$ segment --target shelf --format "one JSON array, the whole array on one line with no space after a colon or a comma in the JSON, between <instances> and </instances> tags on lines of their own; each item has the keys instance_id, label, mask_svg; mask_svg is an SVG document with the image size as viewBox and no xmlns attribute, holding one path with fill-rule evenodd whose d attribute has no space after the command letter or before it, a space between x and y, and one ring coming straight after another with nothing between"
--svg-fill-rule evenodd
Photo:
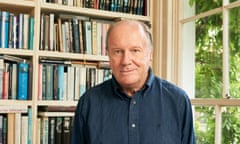
<instances>
[{"instance_id":1,"label":"shelf","mask_svg":"<svg viewBox=\"0 0 240 144\"><path fill-rule=\"evenodd\" d=\"M5 10L10 11L8 10L13 10L15 12L30 13L35 7L35 3L34 1L20 0L0 0L0 7L1 11ZM14 10L13 8L14 6Z\"/></svg>"},{"instance_id":2,"label":"shelf","mask_svg":"<svg viewBox=\"0 0 240 144\"><path fill-rule=\"evenodd\" d=\"M8 48L0 48L0 54L16 55L31 56L35 55L34 54L33 50L18 49Z\"/></svg>"},{"instance_id":3,"label":"shelf","mask_svg":"<svg viewBox=\"0 0 240 144\"><path fill-rule=\"evenodd\" d=\"M88 16L93 18L97 18L109 20L120 19L118 18L125 19L134 19L143 21L147 22L151 22L151 17L149 16L144 16L129 14L128 13L114 12L102 10L85 8L80 7L68 6L56 4L50 3L42 3L41 8L42 11L45 12L53 12L60 13L58 12L64 13L81 15Z\"/></svg>"},{"instance_id":4,"label":"shelf","mask_svg":"<svg viewBox=\"0 0 240 144\"><path fill-rule=\"evenodd\" d=\"M39 106L65 106L63 107L72 106L77 106L77 102L79 101L56 101L58 100L54 101L52 100L49 100L45 101L38 101L37 104Z\"/></svg>"},{"instance_id":5,"label":"shelf","mask_svg":"<svg viewBox=\"0 0 240 144\"><path fill-rule=\"evenodd\" d=\"M27 106L25 105L31 106L32 105L32 101L30 100L0 100L0 105L8 105L6 106L10 105L8 106L14 106L12 107L19 105Z\"/></svg>"},{"instance_id":6,"label":"shelf","mask_svg":"<svg viewBox=\"0 0 240 144\"><path fill-rule=\"evenodd\" d=\"M108 61L108 57L107 56L95 55L80 54L72 53L57 52L47 51L39 51L38 53L39 57L46 58L44 57L49 58L56 58L61 59L76 60L80 60L95 61Z\"/></svg>"}]
</instances>

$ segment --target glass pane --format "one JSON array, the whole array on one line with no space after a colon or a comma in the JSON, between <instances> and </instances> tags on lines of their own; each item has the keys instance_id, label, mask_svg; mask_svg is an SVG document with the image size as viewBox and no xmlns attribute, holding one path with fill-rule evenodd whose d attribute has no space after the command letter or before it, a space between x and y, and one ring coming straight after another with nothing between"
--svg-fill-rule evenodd
<instances>
[{"instance_id":1,"label":"glass pane","mask_svg":"<svg viewBox=\"0 0 240 144\"><path fill-rule=\"evenodd\" d=\"M223 108L222 119L222 144L239 144L240 142L240 109L239 107L226 107L228 108Z\"/></svg>"},{"instance_id":2,"label":"glass pane","mask_svg":"<svg viewBox=\"0 0 240 144\"><path fill-rule=\"evenodd\" d=\"M215 126L215 122L214 107L212 106L195 106L195 111L194 115L195 121L194 125L195 127L196 143L199 144L214 144L214 140Z\"/></svg>"},{"instance_id":3,"label":"glass pane","mask_svg":"<svg viewBox=\"0 0 240 144\"><path fill-rule=\"evenodd\" d=\"M198 98L221 98L222 96L222 49L222 18L221 14L216 14L218 15L215 15L196 20L195 25L196 23L196 30L195 37L196 35L195 52L195 97Z\"/></svg>"},{"instance_id":4,"label":"glass pane","mask_svg":"<svg viewBox=\"0 0 240 144\"><path fill-rule=\"evenodd\" d=\"M230 86L230 96L234 98L240 98L240 92L239 94L240 88L240 21L239 17L240 13L240 9L239 7L237 8L231 9L229 13L229 39L230 59L229 58L230 63L230 67L229 71L230 75L229 74Z\"/></svg>"},{"instance_id":5,"label":"glass pane","mask_svg":"<svg viewBox=\"0 0 240 144\"><path fill-rule=\"evenodd\" d=\"M183 7L184 13L184 18L185 18L195 15L205 12L206 12L213 9L218 8L222 6L222 0L206 0L208 1L204 0L184 0L184 9ZM193 14L191 11L190 15L189 12L190 10L193 11Z\"/></svg>"}]
</instances>

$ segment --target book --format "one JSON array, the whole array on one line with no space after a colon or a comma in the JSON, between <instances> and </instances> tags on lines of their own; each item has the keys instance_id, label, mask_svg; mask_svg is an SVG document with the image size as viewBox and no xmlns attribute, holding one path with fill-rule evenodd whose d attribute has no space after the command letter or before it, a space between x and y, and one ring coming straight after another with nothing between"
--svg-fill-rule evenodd
<instances>
[{"instance_id":1,"label":"book","mask_svg":"<svg viewBox=\"0 0 240 144\"><path fill-rule=\"evenodd\" d=\"M36 144L40 144L40 141L41 137L40 138L41 130L41 118L37 118L36 122L37 120L36 125L36 131L37 129L36 134ZM56 144L58 144L57 142Z\"/></svg>"},{"instance_id":2,"label":"book","mask_svg":"<svg viewBox=\"0 0 240 144\"><path fill-rule=\"evenodd\" d=\"M93 20L91 20L91 28L92 26L91 32L92 40L91 38L92 42L92 53L93 55L97 55L98 54L97 43L97 21Z\"/></svg>"},{"instance_id":3,"label":"book","mask_svg":"<svg viewBox=\"0 0 240 144\"><path fill-rule=\"evenodd\" d=\"M4 54L0 54L0 59L2 59L13 62L19 63L24 62L28 63L28 60L25 59L20 57L10 55Z\"/></svg>"},{"instance_id":4,"label":"book","mask_svg":"<svg viewBox=\"0 0 240 144\"><path fill-rule=\"evenodd\" d=\"M32 113L32 109L30 106L28 109L28 120L27 135L27 144L32 144L33 143L32 139L32 135L33 131L32 132L33 122L32 124L33 118Z\"/></svg>"},{"instance_id":5,"label":"book","mask_svg":"<svg viewBox=\"0 0 240 144\"><path fill-rule=\"evenodd\" d=\"M28 40L29 36L29 19L30 15L28 14L23 14L23 46L22 44L23 49L28 49L28 44L29 38Z\"/></svg>"},{"instance_id":6,"label":"book","mask_svg":"<svg viewBox=\"0 0 240 144\"><path fill-rule=\"evenodd\" d=\"M3 115L0 115L0 144L3 144Z\"/></svg>"},{"instance_id":7,"label":"book","mask_svg":"<svg viewBox=\"0 0 240 144\"><path fill-rule=\"evenodd\" d=\"M24 31L23 33L24 21L24 14L22 13L20 13L17 18L17 47L18 49L22 49L23 47L23 39L24 35L23 37Z\"/></svg>"},{"instance_id":8,"label":"book","mask_svg":"<svg viewBox=\"0 0 240 144\"><path fill-rule=\"evenodd\" d=\"M46 67L46 100L53 100L53 65L51 64L47 64Z\"/></svg>"},{"instance_id":9,"label":"book","mask_svg":"<svg viewBox=\"0 0 240 144\"><path fill-rule=\"evenodd\" d=\"M48 135L49 133L48 138L48 144L55 144L55 117L50 117L48 118L49 122L48 121L49 125L48 128L49 126L49 130Z\"/></svg>"},{"instance_id":10,"label":"book","mask_svg":"<svg viewBox=\"0 0 240 144\"><path fill-rule=\"evenodd\" d=\"M15 126L14 128L15 130L15 135L14 133L15 137L14 140L15 138L15 142L13 143L17 144L21 144L21 134L22 136L21 131L22 127L24 129L21 124L21 113L15 113L15 121L14 119L15 123L14 122Z\"/></svg>"},{"instance_id":11,"label":"book","mask_svg":"<svg viewBox=\"0 0 240 144\"><path fill-rule=\"evenodd\" d=\"M64 99L68 101L73 101L74 97L74 78L75 80L74 73L74 67L70 66L68 66L67 69L67 82L66 80L67 86L67 99Z\"/></svg>"},{"instance_id":12,"label":"book","mask_svg":"<svg viewBox=\"0 0 240 144\"><path fill-rule=\"evenodd\" d=\"M38 65L38 98L37 96L38 100L42 100L42 72L43 68L42 70L43 65L40 63Z\"/></svg>"},{"instance_id":13,"label":"book","mask_svg":"<svg viewBox=\"0 0 240 144\"><path fill-rule=\"evenodd\" d=\"M34 36L34 17L30 17L29 20L29 27L28 40L29 38L28 43L28 48L29 50L33 50Z\"/></svg>"},{"instance_id":14,"label":"book","mask_svg":"<svg viewBox=\"0 0 240 144\"><path fill-rule=\"evenodd\" d=\"M58 65L58 91L57 100L64 100L64 85L66 84L63 84L67 82L64 81L64 66L62 65Z\"/></svg>"},{"instance_id":15,"label":"book","mask_svg":"<svg viewBox=\"0 0 240 144\"><path fill-rule=\"evenodd\" d=\"M1 11L0 20L1 26L0 24L1 28L0 26L1 31L0 36L0 48L8 48L8 42L9 44L8 39L9 32L8 34L9 26L9 12L7 11Z\"/></svg>"},{"instance_id":16,"label":"book","mask_svg":"<svg viewBox=\"0 0 240 144\"><path fill-rule=\"evenodd\" d=\"M10 144L14 144L15 140L15 113L7 113L7 143Z\"/></svg>"},{"instance_id":17,"label":"book","mask_svg":"<svg viewBox=\"0 0 240 144\"><path fill-rule=\"evenodd\" d=\"M21 133L21 144L27 144L28 134L28 127L27 129L28 125L28 116L26 115L22 115L21 120L21 126L22 124Z\"/></svg>"},{"instance_id":18,"label":"book","mask_svg":"<svg viewBox=\"0 0 240 144\"><path fill-rule=\"evenodd\" d=\"M11 65L7 62L5 62L4 65L3 79L2 92L2 99L8 99L9 97L9 90L8 92L9 86L9 65Z\"/></svg>"},{"instance_id":19,"label":"book","mask_svg":"<svg viewBox=\"0 0 240 144\"><path fill-rule=\"evenodd\" d=\"M5 115L3 115L3 127L2 140L3 144L7 144L7 126L8 128L7 120L7 116Z\"/></svg>"},{"instance_id":20,"label":"book","mask_svg":"<svg viewBox=\"0 0 240 144\"><path fill-rule=\"evenodd\" d=\"M55 140L56 144L64 144L61 139L62 139L62 133L63 129L62 131L63 121L63 117L56 117L56 119L55 117L56 121L55 125L56 123L55 128Z\"/></svg>"},{"instance_id":21,"label":"book","mask_svg":"<svg viewBox=\"0 0 240 144\"><path fill-rule=\"evenodd\" d=\"M11 99L16 99L17 97L17 63L12 63L11 70L11 75L10 73L11 77L11 81L10 79L11 85Z\"/></svg>"},{"instance_id":22,"label":"book","mask_svg":"<svg viewBox=\"0 0 240 144\"><path fill-rule=\"evenodd\" d=\"M50 12L48 19L49 17L49 25L48 23L49 27L48 29L50 30L47 32L48 36L48 40L49 44L48 42L49 47L48 45L48 50L53 51L54 49L54 20L55 14L51 13Z\"/></svg>"},{"instance_id":23,"label":"book","mask_svg":"<svg viewBox=\"0 0 240 144\"><path fill-rule=\"evenodd\" d=\"M0 58L0 86L1 84L0 89L0 99L2 99L3 87L2 88L3 83L3 79L4 67L4 60Z\"/></svg>"},{"instance_id":24,"label":"book","mask_svg":"<svg viewBox=\"0 0 240 144\"><path fill-rule=\"evenodd\" d=\"M23 62L22 62L18 64L18 85L17 83L18 87L18 94L17 99L20 100L27 100L28 98L28 68L29 68L27 63Z\"/></svg>"},{"instance_id":25,"label":"book","mask_svg":"<svg viewBox=\"0 0 240 144\"><path fill-rule=\"evenodd\" d=\"M82 25L83 27L83 38L84 50L84 54L92 54L92 31L91 33L92 29L91 22L87 20L84 20Z\"/></svg>"},{"instance_id":26,"label":"book","mask_svg":"<svg viewBox=\"0 0 240 144\"><path fill-rule=\"evenodd\" d=\"M15 14L11 13L9 15L9 23L8 38L8 46L9 48L13 48L13 44L12 46L13 42L13 27L14 15Z\"/></svg>"},{"instance_id":27,"label":"book","mask_svg":"<svg viewBox=\"0 0 240 144\"><path fill-rule=\"evenodd\" d=\"M80 53L80 45L79 36L79 32L78 19L74 18L72 21L73 27L73 33L74 47L74 52L76 53Z\"/></svg>"},{"instance_id":28,"label":"book","mask_svg":"<svg viewBox=\"0 0 240 144\"><path fill-rule=\"evenodd\" d=\"M62 142L65 144L70 144L71 143L70 139L71 141L70 137L71 127L72 123L71 122L71 117L64 117L63 120L63 127L62 131L63 129L62 134Z\"/></svg>"},{"instance_id":29,"label":"book","mask_svg":"<svg viewBox=\"0 0 240 144\"><path fill-rule=\"evenodd\" d=\"M41 124L40 139L40 143L43 144L48 144L48 132L49 130L48 117L41 117Z\"/></svg>"}]
</instances>

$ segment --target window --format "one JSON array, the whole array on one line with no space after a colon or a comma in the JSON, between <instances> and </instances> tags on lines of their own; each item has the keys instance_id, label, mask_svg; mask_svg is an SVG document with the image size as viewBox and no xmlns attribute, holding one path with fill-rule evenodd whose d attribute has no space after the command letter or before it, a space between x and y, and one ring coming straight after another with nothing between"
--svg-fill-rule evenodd
<instances>
[{"instance_id":1,"label":"window","mask_svg":"<svg viewBox=\"0 0 240 144\"><path fill-rule=\"evenodd\" d=\"M180 50L179 53L181 56L181 68L179 69L181 80L181 85L186 91L192 95L191 98L194 108L195 124L197 143L212 144L212 143L221 144L235 144L240 143L240 93L240 21L239 17L240 13L240 1L234 0L180 0L180 2L171 1L167 4L178 4L180 13L179 19L180 28L179 29L180 33L178 38L180 42L178 42ZM189 71L195 71L191 74L186 75ZM173 15L179 15L176 11ZM176 24L171 27L178 27Z\"/></svg>"}]
</instances>

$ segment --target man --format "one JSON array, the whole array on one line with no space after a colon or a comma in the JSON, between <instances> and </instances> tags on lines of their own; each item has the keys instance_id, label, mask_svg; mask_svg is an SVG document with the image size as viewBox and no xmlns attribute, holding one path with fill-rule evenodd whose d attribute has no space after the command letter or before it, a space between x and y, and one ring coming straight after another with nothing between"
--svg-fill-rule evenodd
<instances>
[{"instance_id":1,"label":"man","mask_svg":"<svg viewBox=\"0 0 240 144\"><path fill-rule=\"evenodd\" d=\"M72 134L72 144L195 144L195 140L191 105L188 96L184 91L172 84L155 76L150 66L152 59L152 39L151 34L147 26L140 22L132 20L123 20L112 25L109 29L106 42L110 65L113 74L112 79L108 80L86 92L80 99L76 110Z\"/></svg>"}]
</instances>

